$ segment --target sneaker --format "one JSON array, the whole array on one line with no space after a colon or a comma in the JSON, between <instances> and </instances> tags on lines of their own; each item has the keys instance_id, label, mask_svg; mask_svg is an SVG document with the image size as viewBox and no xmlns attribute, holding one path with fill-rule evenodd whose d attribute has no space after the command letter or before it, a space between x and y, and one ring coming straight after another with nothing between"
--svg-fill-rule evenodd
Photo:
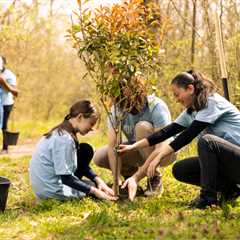
<instances>
[{"instance_id":1,"label":"sneaker","mask_svg":"<svg viewBox=\"0 0 240 240\"><path fill-rule=\"evenodd\" d=\"M199 196L201 197L198 197L191 202L189 207L195 209L207 209L205 208L210 207L214 205L217 205L217 200L214 198L206 198Z\"/></svg>"},{"instance_id":2,"label":"sneaker","mask_svg":"<svg viewBox=\"0 0 240 240\"><path fill-rule=\"evenodd\" d=\"M229 191L224 191L221 193L219 201L221 206L225 203L229 203L234 206L236 203L237 198L240 197L240 189L236 186L234 187L227 190Z\"/></svg>"},{"instance_id":3,"label":"sneaker","mask_svg":"<svg viewBox=\"0 0 240 240\"><path fill-rule=\"evenodd\" d=\"M8 150L4 149L0 151L0 155L4 155L8 154Z\"/></svg>"},{"instance_id":4,"label":"sneaker","mask_svg":"<svg viewBox=\"0 0 240 240\"><path fill-rule=\"evenodd\" d=\"M154 176L150 178L148 178L147 184L147 188L144 193L144 195L148 196L159 195L159 196L163 193L164 189L163 190L163 185L162 181L161 176Z\"/></svg>"},{"instance_id":5,"label":"sneaker","mask_svg":"<svg viewBox=\"0 0 240 240\"><path fill-rule=\"evenodd\" d=\"M121 189L123 188L119 188L119 199L123 200L128 198L128 190L127 188ZM138 186L137 189L136 196L142 196L144 195L144 191L141 186Z\"/></svg>"}]
</instances>

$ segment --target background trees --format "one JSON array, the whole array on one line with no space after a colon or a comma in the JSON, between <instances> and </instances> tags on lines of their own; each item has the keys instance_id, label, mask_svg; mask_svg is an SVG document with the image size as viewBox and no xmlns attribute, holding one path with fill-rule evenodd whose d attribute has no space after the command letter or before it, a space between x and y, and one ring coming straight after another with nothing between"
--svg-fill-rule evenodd
<instances>
[{"instance_id":1,"label":"background trees","mask_svg":"<svg viewBox=\"0 0 240 240\"><path fill-rule=\"evenodd\" d=\"M81 61L77 58L77 54L72 48L71 43L66 41L65 37L67 29L71 27L70 17L65 4L64 9L59 8L65 1L36 0L29 4L19 1L13 1L0 2L0 54L6 55L11 69L18 75L18 82L21 93L17 103L16 113L18 118L45 119L61 116L69 104L76 99L83 97L95 98L96 94L92 87L92 80L88 78L82 79L86 71ZM171 104L171 96L168 89L168 83L177 72L188 69L192 66L206 73L221 87L219 64L216 52L213 14L216 10L212 1L206 0L202 1L194 0L157 0L163 13L169 16L171 23L171 27L162 43L159 61L161 65L158 70L158 76L151 76L151 84L156 87L157 94L170 103L170 108L175 115L179 111L176 105ZM240 19L240 3L236 0L223 1L218 0L218 10L221 14L221 18L226 56L226 60L229 74L229 81L231 101L240 105ZM196 17L195 26L193 31L193 18L194 2L196 6ZM195 45L192 44L193 32L195 33ZM195 59L191 61L191 56Z\"/></svg>"},{"instance_id":2,"label":"background trees","mask_svg":"<svg viewBox=\"0 0 240 240\"><path fill-rule=\"evenodd\" d=\"M66 30L71 24L70 18L66 18L65 12L61 9L51 8L55 1L33 1L31 6L19 2L11 5L0 16L0 54L6 55L8 62L8 67L14 71L17 75L20 94L16 104L17 119L47 119L50 117L55 117L62 116L68 106L81 97L90 97L91 87L88 83L82 83L82 77L85 71L70 44L65 40Z\"/></svg>"}]
</instances>

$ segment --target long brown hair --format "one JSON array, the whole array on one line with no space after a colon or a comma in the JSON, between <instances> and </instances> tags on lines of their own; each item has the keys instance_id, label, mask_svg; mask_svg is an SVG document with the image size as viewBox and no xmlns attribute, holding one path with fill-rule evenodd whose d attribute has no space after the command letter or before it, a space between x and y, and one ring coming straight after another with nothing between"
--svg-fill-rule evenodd
<instances>
[{"instance_id":1,"label":"long brown hair","mask_svg":"<svg viewBox=\"0 0 240 240\"><path fill-rule=\"evenodd\" d=\"M54 130L57 130L59 135L62 135L64 130L65 131L66 131L71 134L71 135L76 142L77 140L77 138L75 129L74 129L69 121L69 119L76 117L81 113L82 113L84 118L89 118L93 117L97 119L99 116L95 108L91 103L89 100L80 100L72 105L70 109L68 114L65 117L62 123L61 123L53 128L48 132L43 135L47 138L51 137L52 134Z\"/></svg>"},{"instance_id":2,"label":"long brown hair","mask_svg":"<svg viewBox=\"0 0 240 240\"><path fill-rule=\"evenodd\" d=\"M0 55L0 57L1 57L4 64L8 63L7 62L6 57L2 55Z\"/></svg>"},{"instance_id":3,"label":"long brown hair","mask_svg":"<svg viewBox=\"0 0 240 240\"><path fill-rule=\"evenodd\" d=\"M198 111L202 109L206 106L208 97L211 94L216 90L213 82L202 74L198 72L191 70L189 71L180 73L172 80L171 84L177 85L179 87L186 89L191 83L194 87L194 91L193 102L192 107L188 108L188 113L190 113L194 110Z\"/></svg>"}]
</instances>

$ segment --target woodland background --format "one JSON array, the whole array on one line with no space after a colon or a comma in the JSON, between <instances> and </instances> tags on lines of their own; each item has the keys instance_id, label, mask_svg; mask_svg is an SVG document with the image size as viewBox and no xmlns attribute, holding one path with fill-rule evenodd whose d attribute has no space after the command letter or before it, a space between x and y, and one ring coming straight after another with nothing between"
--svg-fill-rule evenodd
<instances>
[{"instance_id":1,"label":"woodland background","mask_svg":"<svg viewBox=\"0 0 240 240\"><path fill-rule=\"evenodd\" d=\"M15 0L11 1L0 1L0 54L7 56L8 66L17 76L20 95L16 103L14 118L19 121L30 120L41 120L58 119L62 117L73 102L80 98L90 98L98 102L93 81L89 78L82 78L86 72L84 65L78 58L76 53L67 37L67 31L71 26L72 22L70 14L65 11L68 7L67 1L45 0L34 0L30 3ZM161 64L157 81L153 82L153 88L157 95L167 101L174 116L181 110L179 105L174 104L168 85L174 75L192 67L205 73L214 80L221 90L220 70L215 41L214 12L214 1L204 0L159 0L162 11L170 17L171 27L162 45ZM222 1L218 1L223 34L224 45L229 79L229 88L231 101L239 106L240 100L240 1L236 0ZM88 5L92 7L90 0Z\"/></svg>"}]
</instances>

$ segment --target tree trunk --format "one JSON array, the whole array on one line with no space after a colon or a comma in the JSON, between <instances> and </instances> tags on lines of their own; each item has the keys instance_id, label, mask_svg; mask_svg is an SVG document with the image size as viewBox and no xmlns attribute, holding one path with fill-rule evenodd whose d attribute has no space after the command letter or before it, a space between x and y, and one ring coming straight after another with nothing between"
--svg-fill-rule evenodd
<instances>
[{"instance_id":1,"label":"tree trunk","mask_svg":"<svg viewBox=\"0 0 240 240\"><path fill-rule=\"evenodd\" d=\"M195 48L196 32L196 6L197 0L192 0L193 6L193 10L192 25L192 35L191 50L191 67L194 68L195 58Z\"/></svg>"},{"instance_id":2,"label":"tree trunk","mask_svg":"<svg viewBox=\"0 0 240 240\"><path fill-rule=\"evenodd\" d=\"M186 23L188 15L189 11L189 4L188 0L185 0L184 3L184 11L183 9L184 13L183 14L184 18L186 21L183 22L183 25L181 38L184 38L186 34L187 22Z\"/></svg>"}]
</instances>

